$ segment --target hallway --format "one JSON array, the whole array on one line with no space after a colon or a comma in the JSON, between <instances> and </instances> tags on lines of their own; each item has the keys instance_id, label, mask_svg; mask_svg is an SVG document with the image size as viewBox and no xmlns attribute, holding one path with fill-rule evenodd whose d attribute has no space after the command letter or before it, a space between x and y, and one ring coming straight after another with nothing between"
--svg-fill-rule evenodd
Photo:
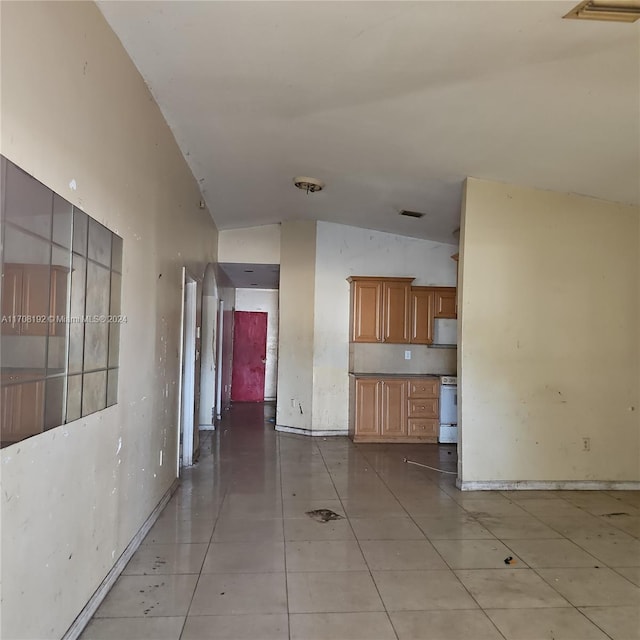
<instances>
[{"instance_id":1,"label":"hallway","mask_svg":"<svg viewBox=\"0 0 640 640\"><path fill-rule=\"evenodd\" d=\"M273 406L235 405L216 433L202 435L200 463L183 474L181 485L84 632L81 640L392 640L547 640L631 640L640 638L640 492L459 492L454 485L454 477L403 463L404 456L452 472L456 467L455 447L440 445L355 445L346 438L311 438L275 433L272 422ZM313 509L329 509L343 517L320 523L305 514Z\"/></svg>"}]
</instances>

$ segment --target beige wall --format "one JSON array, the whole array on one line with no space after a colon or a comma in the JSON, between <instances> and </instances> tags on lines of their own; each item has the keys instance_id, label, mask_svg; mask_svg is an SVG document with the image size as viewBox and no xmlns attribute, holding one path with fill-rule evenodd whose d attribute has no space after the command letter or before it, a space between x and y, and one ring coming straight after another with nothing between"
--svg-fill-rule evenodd
<instances>
[{"instance_id":1,"label":"beige wall","mask_svg":"<svg viewBox=\"0 0 640 640\"><path fill-rule=\"evenodd\" d=\"M228 263L280 264L280 224L272 224L246 228L220 231L218 244L219 262Z\"/></svg>"},{"instance_id":2,"label":"beige wall","mask_svg":"<svg viewBox=\"0 0 640 640\"><path fill-rule=\"evenodd\" d=\"M469 179L466 186L466 204L463 210L461 250L461 307L459 365L462 481L467 483L487 481L635 481L640 480L640 380L639 209L589 198ZM590 451L583 451L583 438L590 438Z\"/></svg>"},{"instance_id":3,"label":"beige wall","mask_svg":"<svg viewBox=\"0 0 640 640\"><path fill-rule=\"evenodd\" d=\"M279 333L277 405L276 423L280 426L301 429L311 429L312 421L314 332L314 301L316 258L316 223L311 221L283 222L281 229L280 295L279 306L280 318Z\"/></svg>"},{"instance_id":4,"label":"beige wall","mask_svg":"<svg viewBox=\"0 0 640 640\"><path fill-rule=\"evenodd\" d=\"M207 211L198 210L199 190L170 132L139 74L93 3L83 2L2 2L2 154L124 238L124 272L122 284L122 310L129 322L122 327L118 405L2 450L2 637L14 640L60 638L173 481L175 476L181 268L185 263L193 274L202 275L206 263L216 258L217 233Z\"/></svg>"},{"instance_id":5,"label":"beige wall","mask_svg":"<svg viewBox=\"0 0 640 640\"><path fill-rule=\"evenodd\" d=\"M360 373L420 374L456 375L457 367L456 348L430 347L425 345L409 344L393 344L349 343L349 372ZM407 360L404 355L406 351L411 351L411 359Z\"/></svg>"}]
</instances>

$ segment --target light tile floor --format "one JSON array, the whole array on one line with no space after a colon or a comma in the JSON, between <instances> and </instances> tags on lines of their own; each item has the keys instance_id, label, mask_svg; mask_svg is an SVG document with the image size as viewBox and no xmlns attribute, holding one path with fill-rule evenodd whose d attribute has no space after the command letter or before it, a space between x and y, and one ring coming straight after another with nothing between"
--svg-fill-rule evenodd
<instances>
[{"instance_id":1,"label":"light tile floor","mask_svg":"<svg viewBox=\"0 0 640 640\"><path fill-rule=\"evenodd\" d=\"M215 434L203 436L200 462L184 473L181 485L82 635L82 640L559 640L639 640L640 628L640 492L458 492L453 477L403 463L404 456L449 471L456 469L455 447L431 445L355 445L345 438L308 438L276 433L269 419L274 409L268 405L236 405ZM327 507L345 518L325 523L314 522L304 512ZM504 564L509 555L516 564Z\"/></svg>"}]
</instances>

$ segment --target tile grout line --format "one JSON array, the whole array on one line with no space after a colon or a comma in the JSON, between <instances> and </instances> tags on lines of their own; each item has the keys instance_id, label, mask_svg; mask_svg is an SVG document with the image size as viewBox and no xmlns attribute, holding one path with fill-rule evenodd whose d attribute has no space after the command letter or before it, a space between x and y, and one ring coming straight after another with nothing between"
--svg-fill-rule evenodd
<instances>
[{"instance_id":1,"label":"tile grout line","mask_svg":"<svg viewBox=\"0 0 640 640\"><path fill-rule=\"evenodd\" d=\"M211 533L205 554L202 561L196 582L186 613L183 625L178 640L182 640L195 595L202 576L202 570L204 566L204 563L211 547L213 536L225 501L229 490L229 485L227 485L224 490L223 497L219 504ZM210 436L212 452L213 455L213 431Z\"/></svg>"},{"instance_id":2,"label":"tile grout line","mask_svg":"<svg viewBox=\"0 0 640 640\"><path fill-rule=\"evenodd\" d=\"M384 609L387 619L396 639L399 640L398 633L391 619L390 614L380 592L379 588L375 580L371 569L361 546L360 541L357 537L349 516L343 504L342 498L337 490L334 480L323 453L320 447L316 445L318 449L324 465L337 495L339 501L355 540L366 566L368 570L369 576L376 590L376 592ZM359 451L356 450L359 456L361 455ZM376 471L374 467L374 472L378 475Z\"/></svg>"},{"instance_id":3,"label":"tile grout line","mask_svg":"<svg viewBox=\"0 0 640 640\"><path fill-rule=\"evenodd\" d=\"M291 614L289 606L288 574L287 569L287 542L285 533L284 512L284 499L282 479L283 466L282 461L281 442L279 432L276 432L276 441L277 459L279 471L280 494L281 508L281 522L282 528L283 550L284 575L285 583L285 590L287 630L287 638L291 640Z\"/></svg>"},{"instance_id":4,"label":"tile grout line","mask_svg":"<svg viewBox=\"0 0 640 640\"><path fill-rule=\"evenodd\" d=\"M409 512L402 503L394 491L379 473L377 468L367 456L362 454L381 481L401 506L409 518L418 529L423 533L424 537L451 572L455 578L469 596L492 626L494 627L499 635L506 640L506 637L497 626L460 578L435 546L429 537L422 530ZM447 495L442 489L438 489ZM383 453L386 457L386 452ZM432 483L436 486L439 485Z\"/></svg>"}]
</instances>

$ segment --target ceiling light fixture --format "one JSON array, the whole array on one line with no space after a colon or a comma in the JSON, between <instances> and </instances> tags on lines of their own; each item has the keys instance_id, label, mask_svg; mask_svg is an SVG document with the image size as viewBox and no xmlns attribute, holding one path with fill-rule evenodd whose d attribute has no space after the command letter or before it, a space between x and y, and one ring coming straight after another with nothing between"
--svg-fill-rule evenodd
<instances>
[{"instance_id":1,"label":"ceiling light fixture","mask_svg":"<svg viewBox=\"0 0 640 640\"><path fill-rule=\"evenodd\" d=\"M623 22L634 22L640 18L640 1L636 0L585 0L572 9L564 18Z\"/></svg>"},{"instance_id":2,"label":"ceiling light fixture","mask_svg":"<svg viewBox=\"0 0 640 640\"><path fill-rule=\"evenodd\" d=\"M301 176L293 178L294 185L299 189L306 191L307 194L323 190L325 183L317 179L310 177Z\"/></svg>"}]
</instances>

